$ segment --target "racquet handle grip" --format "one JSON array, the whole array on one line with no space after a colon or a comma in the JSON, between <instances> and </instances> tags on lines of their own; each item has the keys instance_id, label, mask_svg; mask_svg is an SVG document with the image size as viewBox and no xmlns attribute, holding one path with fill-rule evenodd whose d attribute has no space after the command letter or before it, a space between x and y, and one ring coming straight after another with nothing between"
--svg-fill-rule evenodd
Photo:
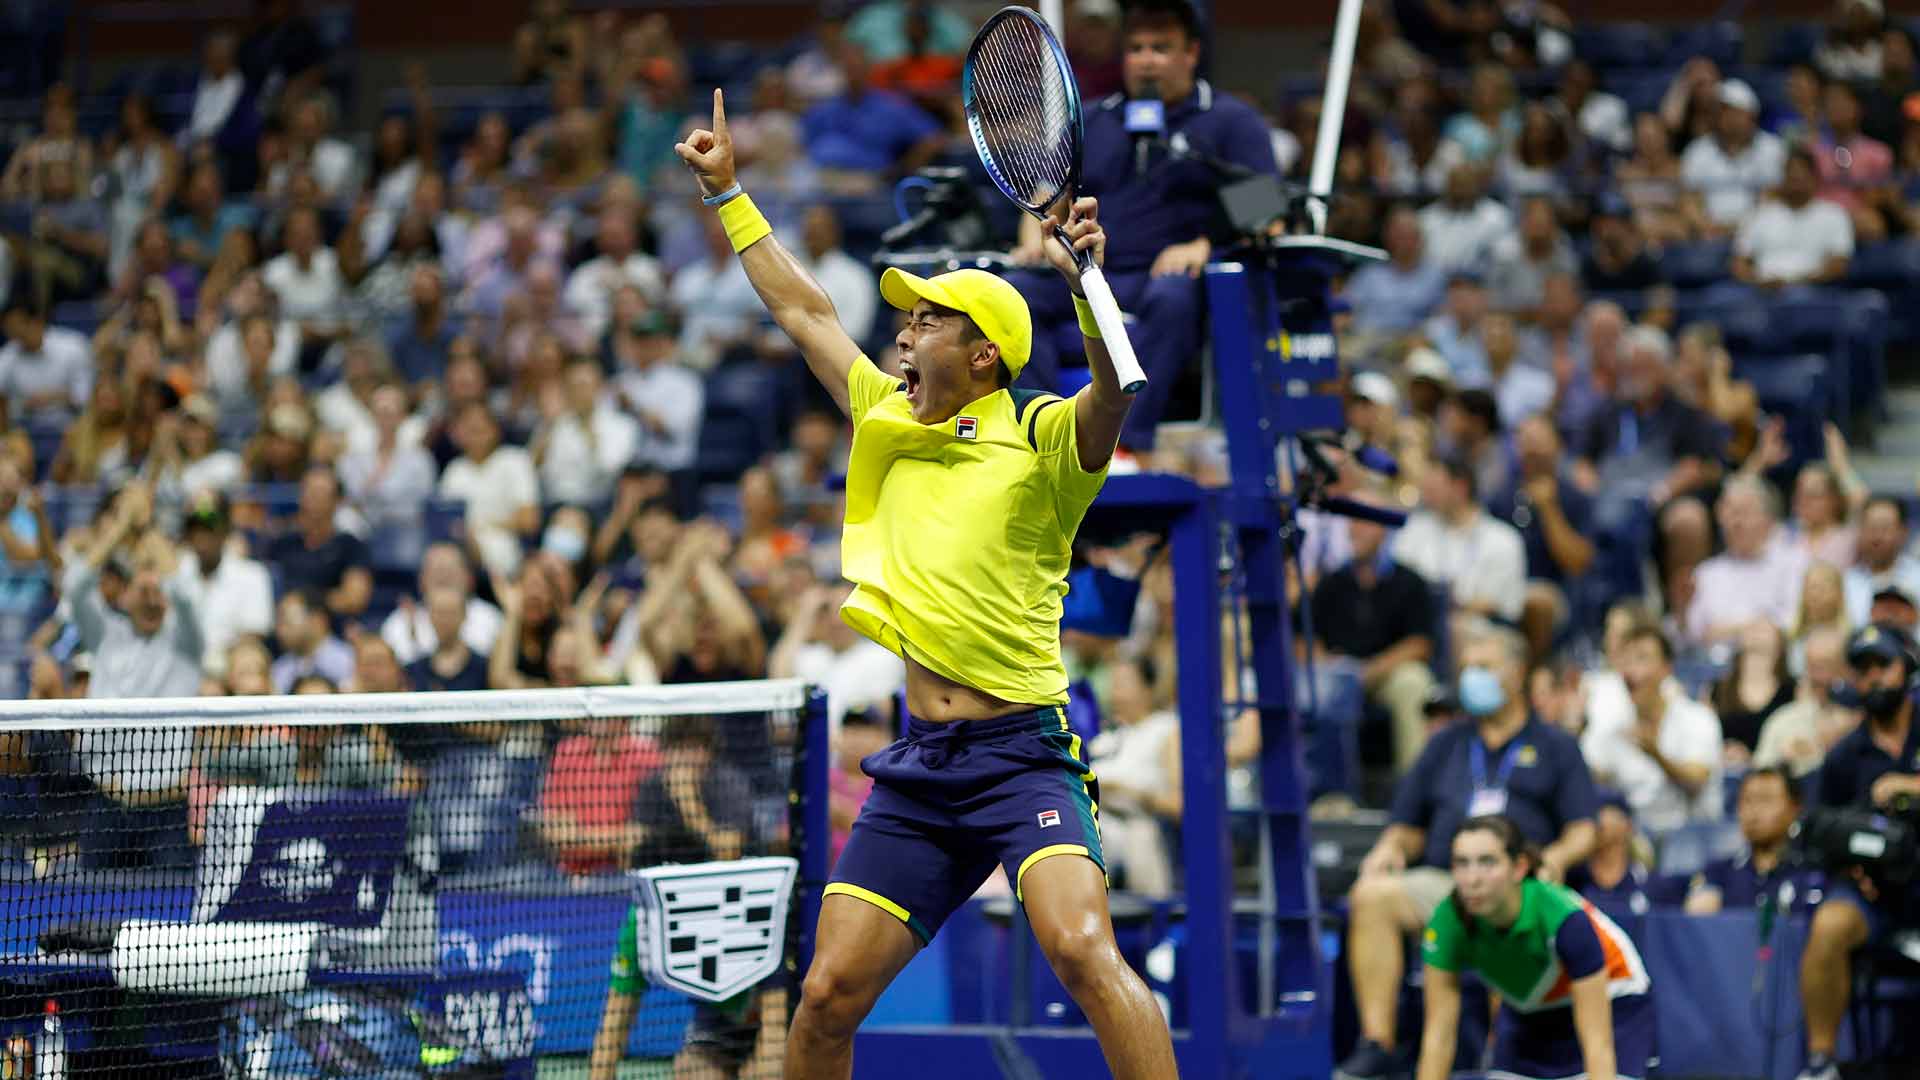
<instances>
[{"instance_id":1,"label":"racquet handle grip","mask_svg":"<svg viewBox=\"0 0 1920 1080\"><path fill-rule=\"evenodd\" d=\"M1125 393L1135 394L1145 387L1147 380L1128 337L1122 313L1099 267L1087 266L1082 269L1080 276L1081 287L1101 332L1101 338L1111 358L1117 380Z\"/></svg>"}]
</instances>

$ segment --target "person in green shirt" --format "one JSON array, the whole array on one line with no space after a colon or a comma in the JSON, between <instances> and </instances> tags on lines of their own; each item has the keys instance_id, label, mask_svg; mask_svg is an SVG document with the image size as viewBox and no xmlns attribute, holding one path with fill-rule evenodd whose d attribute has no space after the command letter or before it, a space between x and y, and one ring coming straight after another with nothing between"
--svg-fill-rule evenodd
<instances>
[{"instance_id":1,"label":"person in green shirt","mask_svg":"<svg viewBox=\"0 0 1920 1080\"><path fill-rule=\"evenodd\" d=\"M1436 908L1423 936L1426 1017L1416 1080L1446 1080L1452 1068L1458 1036L1461 972L1474 970L1500 1003L1488 1080L1637 1080L1646 1076L1653 1053L1655 1026L1648 972L1627 934L1571 889L1534 878L1539 858L1514 823L1501 815L1484 815L1465 820L1452 839L1453 894Z\"/></svg>"},{"instance_id":2,"label":"person in green shirt","mask_svg":"<svg viewBox=\"0 0 1920 1080\"><path fill-rule=\"evenodd\" d=\"M721 1076L733 1080L780 1080L788 1022L788 996L777 975L717 1005L699 1000L673 1064L674 1080L712 1080ZM612 962L609 994L590 1055L589 1080L614 1080L642 996L648 985L640 970L637 913L629 907Z\"/></svg>"}]
</instances>

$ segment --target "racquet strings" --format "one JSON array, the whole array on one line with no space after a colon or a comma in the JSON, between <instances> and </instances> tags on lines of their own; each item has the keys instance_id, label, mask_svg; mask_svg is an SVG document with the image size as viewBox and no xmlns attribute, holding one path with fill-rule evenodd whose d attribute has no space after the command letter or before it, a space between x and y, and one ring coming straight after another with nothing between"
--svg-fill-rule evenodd
<instances>
[{"instance_id":1,"label":"racquet strings","mask_svg":"<svg viewBox=\"0 0 1920 1080\"><path fill-rule=\"evenodd\" d=\"M972 109L975 134L993 167L1001 173L1009 194L1037 214L1057 200L1071 181L1077 149L1076 118L1067 79L1072 77L1058 60L1042 26L1028 18L1002 18L984 35L972 57Z\"/></svg>"}]
</instances>

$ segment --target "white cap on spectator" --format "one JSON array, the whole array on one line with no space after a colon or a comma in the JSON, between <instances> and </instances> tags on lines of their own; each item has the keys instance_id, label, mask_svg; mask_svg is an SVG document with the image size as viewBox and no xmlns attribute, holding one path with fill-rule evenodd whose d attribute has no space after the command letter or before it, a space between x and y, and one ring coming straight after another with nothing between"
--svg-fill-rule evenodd
<instances>
[{"instance_id":1,"label":"white cap on spectator","mask_svg":"<svg viewBox=\"0 0 1920 1080\"><path fill-rule=\"evenodd\" d=\"M1737 108L1749 113L1758 114L1760 110L1760 103L1756 93L1747 83L1739 79L1725 79L1719 84L1718 99L1722 105Z\"/></svg>"},{"instance_id":2,"label":"white cap on spectator","mask_svg":"<svg viewBox=\"0 0 1920 1080\"><path fill-rule=\"evenodd\" d=\"M1350 381L1350 390L1353 395L1372 403L1390 409L1397 409L1399 402L1398 392L1391 379L1382 373L1374 371L1360 371L1353 374Z\"/></svg>"},{"instance_id":3,"label":"white cap on spectator","mask_svg":"<svg viewBox=\"0 0 1920 1080\"><path fill-rule=\"evenodd\" d=\"M1443 385L1451 385L1451 373L1450 366L1443 356L1433 349L1425 346L1419 346L1410 350L1405 358L1404 365L1409 376L1415 378L1426 378Z\"/></svg>"}]
</instances>

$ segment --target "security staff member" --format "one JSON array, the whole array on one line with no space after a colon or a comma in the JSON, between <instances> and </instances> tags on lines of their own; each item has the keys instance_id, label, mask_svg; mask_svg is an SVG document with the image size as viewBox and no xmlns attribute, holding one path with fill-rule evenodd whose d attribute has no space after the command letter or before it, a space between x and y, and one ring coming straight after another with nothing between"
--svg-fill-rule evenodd
<instances>
[{"instance_id":1,"label":"security staff member","mask_svg":"<svg viewBox=\"0 0 1920 1080\"><path fill-rule=\"evenodd\" d=\"M1123 452L1150 452L1168 394L1183 366L1198 353L1203 315L1201 275L1223 219L1217 192L1228 181L1208 158L1254 173L1278 175L1267 125L1255 110L1195 77L1201 50L1201 22L1188 0L1130 0L1125 11L1123 74L1126 92L1105 98L1086 111L1081 192L1099 198L1103 220L1125 222L1126 228L1110 234L1104 272L1122 309L1135 318L1129 333L1150 382L1136 398L1119 440ZM1057 391L1060 365L1055 332L1076 322L1068 292L1058 275L1045 269L1040 222L1025 216L1015 258L1035 269L1006 275L1028 300L1034 323L1033 347L1022 385ZM1164 132L1143 131L1138 112L1129 125L1128 102L1159 101L1164 109Z\"/></svg>"},{"instance_id":2,"label":"security staff member","mask_svg":"<svg viewBox=\"0 0 1920 1080\"><path fill-rule=\"evenodd\" d=\"M1828 807L1867 805L1888 808L1903 800L1920 800L1920 723L1916 723L1914 693L1920 660L1911 637L1887 624L1872 624L1857 631L1848 642L1847 657L1865 720L1831 748L1817 776L1817 802ZM1839 1074L1833 1056L1850 995L1852 951L1884 938L1900 926L1920 922L1920 898L1857 874L1853 880L1830 881L1823 902L1816 908L1802 962L1801 995L1806 1020L1808 1061L1798 1080L1837 1080Z\"/></svg>"}]
</instances>

